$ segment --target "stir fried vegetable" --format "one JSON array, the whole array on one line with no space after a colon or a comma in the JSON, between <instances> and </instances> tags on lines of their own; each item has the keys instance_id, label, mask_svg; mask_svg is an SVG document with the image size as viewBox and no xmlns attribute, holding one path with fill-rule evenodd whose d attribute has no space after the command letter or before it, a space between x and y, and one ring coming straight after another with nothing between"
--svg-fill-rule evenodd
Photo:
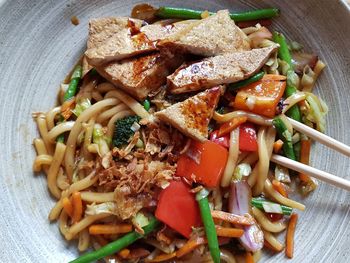
<instances>
[{"instance_id":1,"label":"stir fried vegetable","mask_svg":"<svg viewBox=\"0 0 350 263\"><path fill-rule=\"evenodd\" d=\"M120 147L127 144L129 140L134 134L135 132L130 128L132 127L134 123L138 123L140 121L140 117L135 115L133 116L128 116L121 119L117 120L115 124L115 128L113 138L113 145L117 147Z\"/></svg>"},{"instance_id":2,"label":"stir fried vegetable","mask_svg":"<svg viewBox=\"0 0 350 263\"><path fill-rule=\"evenodd\" d=\"M251 203L253 206L265 211L266 212L271 213L275 213L287 215L291 215L293 208L275 203L274 203L263 198L252 198Z\"/></svg>"},{"instance_id":3,"label":"stir fried vegetable","mask_svg":"<svg viewBox=\"0 0 350 263\"><path fill-rule=\"evenodd\" d=\"M190 148L185 154L181 155L177 163L177 168L176 175L184 177L191 181L195 180L202 183L208 187L216 187L219 183L225 167L227 161L228 155L228 151L223 147L213 142L209 141L202 143L197 141L193 141Z\"/></svg>"},{"instance_id":4,"label":"stir fried vegetable","mask_svg":"<svg viewBox=\"0 0 350 263\"><path fill-rule=\"evenodd\" d=\"M95 124L92 135L93 143L97 145L98 147L98 154L101 156L103 156L109 152L109 145L108 140L105 135L103 131L102 126L99 124Z\"/></svg>"},{"instance_id":5,"label":"stir fried vegetable","mask_svg":"<svg viewBox=\"0 0 350 263\"><path fill-rule=\"evenodd\" d=\"M210 137L210 141L211 141L226 148L229 148L229 134L226 134L222 136L217 135L219 134L219 130L214 130L216 131L211 132Z\"/></svg>"},{"instance_id":6,"label":"stir fried vegetable","mask_svg":"<svg viewBox=\"0 0 350 263\"><path fill-rule=\"evenodd\" d=\"M91 106L91 101L89 99L85 98L81 100L77 103L76 102L75 108L71 111L78 117L79 117L81 113Z\"/></svg>"},{"instance_id":7,"label":"stir fried vegetable","mask_svg":"<svg viewBox=\"0 0 350 263\"><path fill-rule=\"evenodd\" d=\"M273 119L273 124L275 127L279 136L283 141L283 146L282 146L285 156L293 160L296 160L292 142L292 135L288 130L284 122L280 117L277 117Z\"/></svg>"},{"instance_id":8,"label":"stir fried vegetable","mask_svg":"<svg viewBox=\"0 0 350 263\"><path fill-rule=\"evenodd\" d=\"M274 117L276 114L276 108L278 103L283 95L286 86L285 77L282 76L266 74L262 79L251 84L245 87L240 89L237 94L234 101L234 108L241 110L249 111L269 117Z\"/></svg>"},{"instance_id":9,"label":"stir fried vegetable","mask_svg":"<svg viewBox=\"0 0 350 263\"><path fill-rule=\"evenodd\" d=\"M155 215L157 219L158 219L172 228L184 236L189 238L192 231L192 227L197 227L201 225L200 212L194 196L190 191L190 187L181 181L172 181L169 186L162 191L159 198Z\"/></svg>"},{"instance_id":10,"label":"stir fried vegetable","mask_svg":"<svg viewBox=\"0 0 350 263\"><path fill-rule=\"evenodd\" d=\"M80 80L82 76L82 67L79 65L77 65L74 69L72 75L71 74L71 79L67 90L66 91L64 95L64 101L66 101L74 97L76 94L78 90L78 85Z\"/></svg>"},{"instance_id":11,"label":"stir fried vegetable","mask_svg":"<svg viewBox=\"0 0 350 263\"><path fill-rule=\"evenodd\" d=\"M262 71L245 80L230 84L229 83L228 89L231 91L247 86L262 79L265 74L266 73Z\"/></svg>"},{"instance_id":12,"label":"stir fried vegetable","mask_svg":"<svg viewBox=\"0 0 350 263\"><path fill-rule=\"evenodd\" d=\"M147 226L143 227L144 232L144 236L134 231L125 235L122 237L104 246L99 249L92 252L87 253L72 261L69 262L72 263L86 263L94 261L113 254L128 246L138 240L147 235L153 231L158 227L159 223L160 222L153 217L149 220L149 224Z\"/></svg>"},{"instance_id":13,"label":"stir fried vegetable","mask_svg":"<svg viewBox=\"0 0 350 263\"><path fill-rule=\"evenodd\" d=\"M149 111L151 104L150 106L150 102L147 98L145 101L144 99L143 105L146 111Z\"/></svg>"},{"instance_id":14,"label":"stir fried vegetable","mask_svg":"<svg viewBox=\"0 0 350 263\"><path fill-rule=\"evenodd\" d=\"M283 34L274 31L273 36L273 40L280 45L280 47L278 51L278 56L289 65L289 69L290 73L287 72L287 76L294 72L292 62L292 58L287 45L286 40ZM287 112L287 115L297 121L301 122L301 114L298 105L294 105L294 106L290 108ZM285 96L288 97L297 92L296 86L292 86L288 84L285 90Z\"/></svg>"},{"instance_id":15,"label":"stir fried vegetable","mask_svg":"<svg viewBox=\"0 0 350 263\"><path fill-rule=\"evenodd\" d=\"M201 19L201 14L202 16L203 11L188 9L184 8L168 7L161 7L156 11L156 16L163 18L167 18L190 19ZM244 12L238 13L231 13L230 16L236 22L253 20L271 18L275 17L279 15L279 10L276 8L269 8L267 9L263 9ZM213 14L211 11L209 14Z\"/></svg>"},{"instance_id":16,"label":"stir fried vegetable","mask_svg":"<svg viewBox=\"0 0 350 263\"><path fill-rule=\"evenodd\" d=\"M82 76L82 67L79 65L77 65L74 69L72 74L71 77L70 82L66 91L65 92L63 99L65 102L72 99L76 94L78 89L78 85L80 80ZM59 142L63 143L64 141L64 134L62 134L57 137L57 142ZM63 121L63 119L61 116L61 121Z\"/></svg>"},{"instance_id":17,"label":"stir fried vegetable","mask_svg":"<svg viewBox=\"0 0 350 263\"><path fill-rule=\"evenodd\" d=\"M240 151L256 152L258 149L257 138L257 134L255 128L255 126L251 123L247 122L241 125L240 124L239 139L239 147Z\"/></svg>"},{"instance_id":18,"label":"stir fried vegetable","mask_svg":"<svg viewBox=\"0 0 350 263\"><path fill-rule=\"evenodd\" d=\"M293 257L294 247L294 237L296 225L298 219L298 215L296 214L292 214L290 220L287 231L286 244L286 255L288 258L292 258Z\"/></svg>"},{"instance_id":19,"label":"stir fried vegetable","mask_svg":"<svg viewBox=\"0 0 350 263\"><path fill-rule=\"evenodd\" d=\"M214 262L215 263L220 263L220 251L215 227L213 219L211 215L208 199L207 197L209 193L206 189L202 189L201 191L197 193L196 198L198 202L204 227L205 229L206 235L211 256Z\"/></svg>"}]
</instances>

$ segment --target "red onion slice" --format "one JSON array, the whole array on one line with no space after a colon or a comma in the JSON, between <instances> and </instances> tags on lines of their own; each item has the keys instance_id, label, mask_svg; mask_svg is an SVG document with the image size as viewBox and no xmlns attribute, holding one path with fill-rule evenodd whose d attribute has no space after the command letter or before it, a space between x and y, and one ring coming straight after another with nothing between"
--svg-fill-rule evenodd
<instances>
[{"instance_id":1,"label":"red onion slice","mask_svg":"<svg viewBox=\"0 0 350 263\"><path fill-rule=\"evenodd\" d=\"M246 214L250 212L251 192L250 186L244 181L234 182L231 184L231 188L229 200L229 212L240 215ZM244 231L243 236L239 238L240 242L245 249L249 251L254 252L260 250L264 245L264 236L262 231L257 223L247 227L241 227Z\"/></svg>"}]
</instances>

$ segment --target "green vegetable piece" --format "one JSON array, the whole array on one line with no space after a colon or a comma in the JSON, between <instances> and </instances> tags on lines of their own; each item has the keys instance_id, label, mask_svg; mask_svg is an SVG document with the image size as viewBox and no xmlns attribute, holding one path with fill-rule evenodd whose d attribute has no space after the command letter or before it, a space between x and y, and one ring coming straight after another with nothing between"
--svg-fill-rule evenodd
<instances>
[{"instance_id":1,"label":"green vegetable piece","mask_svg":"<svg viewBox=\"0 0 350 263\"><path fill-rule=\"evenodd\" d=\"M75 96L79 82L82 76L82 67L79 65L77 65L74 69L72 74L71 76L71 80L67 89L64 95L64 101L66 101L70 99ZM57 142L59 142L63 143L64 141L64 134L60 134L56 139ZM64 121L62 117L61 116L61 121Z\"/></svg>"},{"instance_id":2,"label":"green vegetable piece","mask_svg":"<svg viewBox=\"0 0 350 263\"><path fill-rule=\"evenodd\" d=\"M286 215L291 215L291 214L293 210L291 207L286 206L275 203L267 200L263 198L259 198L259 197L257 198L252 198L251 201L251 205L265 211L263 205L265 203L271 204L278 205L280 206L283 214Z\"/></svg>"},{"instance_id":3,"label":"green vegetable piece","mask_svg":"<svg viewBox=\"0 0 350 263\"><path fill-rule=\"evenodd\" d=\"M287 62L290 67L290 69L293 69L292 58L288 48L288 46L285 38L284 35L278 32L274 32L273 35L273 41L279 44L280 48L279 46L278 54L279 58Z\"/></svg>"},{"instance_id":4,"label":"green vegetable piece","mask_svg":"<svg viewBox=\"0 0 350 263\"><path fill-rule=\"evenodd\" d=\"M229 84L228 88L229 88L230 91L234 91L235 90L249 85L250 84L255 82L261 79L266 74L262 71L255 75L245 80L244 80L234 83Z\"/></svg>"},{"instance_id":5,"label":"green vegetable piece","mask_svg":"<svg viewBox=\"0 0 350 263\"><path fill-rule=\"evenodd\" d=\"M214 222L211 213L207 196L209 192L205 189L202 189L201 191L196 194L196 199L198 202L201 214L201 216L204 226L210 252L214 263L220 263L220 251Z\"/></svg>"},{"instance_id":6,"label":"green vegetable piece","mask_svg":"<svg viewBox=\"0 0 350 263\"><path fill-rule=\"evenodd\" d=\"M79 117L81 113L91 106L91 103L89 99L85 98L86 99L83 99L77 103L75 107L72 111L77 117Z\"/></svg>"},{"instance_id":7,"label":"green vegetable piece","mask_svg":"<svg viewBox=\"0 0 350 263\"><path fill-rule=\"evenodd\" d=\"M288 47L286 40L283 34L276 32L273 33L273 38L274 42L278 43L280 46L278 53L279 58L288 63L290 69L288 70L293 70L292 58L290 53ZM286 115L297 121L301 122L301 114L298 105L294 105L287 111ZM287 84L287 86L285 90L285 96L288 97L295 93L297 91L296 87ZM290 75L287 71L287 76ZM289 82L291 81L287 81L287 83Z\"/></svg>"},{"instance_id":8,"label":"green vegetable piece","mask_svg":"<svg viewBox=\"0 0 350 263\"><path fill-rule=\"evenodd\" d=\"M106 245L95 251L87 253L68 263L86 263L95 261L102 258L113 254L130 245L131 244L147 235L156 229L159 225L159 221L152 217L150 220L149 224L147 226L143 227L144 232L144 236L134 231L129 233L118 239Z\"/></svg>"},{"instance_id":9,"label":"green vegetable piece","mask_svg":"<svg viewBox=\"0 0 350 263\"><path fill-rule=\"evenodd\" d=\"M73 71L72 75L71 76L71 80L67 89L64 95L64 101L66 101L70 99L76 95L79 82L82 76L82 67L79 65L77 65Z\"/></svg>"},{"instance_id":10,"label":"green vegetable piece","mask_svg":"<svg viewBox=\"0 0 350 263\"><path fill-rule=\"evenodd\" d=\"M150 101L147 99L145 99L143 103L143 105L146 111L149 111L150 107Z\"/></svg>"},{"instance_id":11,"label":"green vegetable piece","mask_svg":"<svg viewBox=\"0 0 350 263\"><path fill-rule=\"evenodd\" d=\"M184 8L168 7L161 7L156 11L156 16L163 18L169 18L190 19L201 19L201 15L203 11ZM237 13L230 13L230 17L236 22L248 21L252 20L267 19L275 17L279 15L279 9L275 8L269 8L265 9L261 9L243 12ZM213 12L209 12L210 16L214 14Z\"/></svg>"},{"instance_id":12,"label":"green vegetable piece","mask_svg":"<svg viewBox=\"0 0 350 263\"><path fill-rule=\"evenodd\" d=\"M120 119L115 122L115 128L113 138L113 145L117 147L120 147L124 145L128 144L130 137L134 135L134 131L130 128L135 122L139 122L141 118L138 116L134 115L132 116L128 116L124 118Z\"/></svg>"},{"instance_id":13,"label":"green vegetable piece","mask_svg":"<svg viewBox=\"0 0 350 263\"><path fill-rule=\"evenodd\" d=\"M283 144L283 149L285 156L293 160L296 160L295 152L294 151L292 141L292 135L288 130L285 124L281 118L279 117L275 117L273 120L273 124L276 129L277 133L284 143Z\"/></svg>"}]
</instances>

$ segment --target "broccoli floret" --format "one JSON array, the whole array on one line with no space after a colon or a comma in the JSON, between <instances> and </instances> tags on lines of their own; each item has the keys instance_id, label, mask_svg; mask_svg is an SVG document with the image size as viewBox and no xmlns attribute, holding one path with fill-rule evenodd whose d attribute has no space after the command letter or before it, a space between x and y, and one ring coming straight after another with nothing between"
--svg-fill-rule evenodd
<instances>
[{"instance_id":1,"label":"broccoli floret","mask_svg":"<svg viewBox=\"0 0 350 263\"><path fill-rule=\"evenodd\" d=\"M139 116L133 115L135 116L128 116L118 120L115 123L115 127L113 137L113 145L119 148L120 147L124 145L128 144L130 137L134 135L134 131L130 128L135 122L139 122L141 118Z\"/></svg>"}]
</instances>

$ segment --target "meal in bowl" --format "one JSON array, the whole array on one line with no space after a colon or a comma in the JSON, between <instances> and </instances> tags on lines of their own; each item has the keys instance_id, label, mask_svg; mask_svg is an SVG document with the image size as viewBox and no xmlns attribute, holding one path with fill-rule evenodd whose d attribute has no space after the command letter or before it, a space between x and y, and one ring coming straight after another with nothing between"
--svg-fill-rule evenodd
<instances>
[{"instance_id":1,"label":"meal in bowl","mask_svg":"<svg viewBox=\"0 0 350 263\"><path fill-rule=\"evenodd\" d=\"M326 104L311 91L325 64L315 55L304 52L301 44L287 40L280 32L270 32L271 18L279 14L274 8L234 14L224 9L214 13L177 8L164 7L157 9L145 4L134 7L131 17L105 17L90 19L87 49L59 90L58 105L47 112L33 114L41 136L33 141L38 154L32 167L35 172L44 171L47 175L48 189L57 202L49 214L49 221L58 221L61 234L68 240L77 240L79 252L95 248L71 262L89 262L103 258L108 262L161 262L165 261L194 262L233 262L242 258L249 262L258 262L263 247L279 253L284 250L288 258L293 256L293 237L298 216L294 210L304 210L304 205L289 198L293 191L305 195L316 189L317 182L306 174L296 173L270 161L273 152L308 165L311 139L293 129L290 118L323 132L325 127ZM286 231L286 243L275 234Z\"/></svg>"}]
</instances>

